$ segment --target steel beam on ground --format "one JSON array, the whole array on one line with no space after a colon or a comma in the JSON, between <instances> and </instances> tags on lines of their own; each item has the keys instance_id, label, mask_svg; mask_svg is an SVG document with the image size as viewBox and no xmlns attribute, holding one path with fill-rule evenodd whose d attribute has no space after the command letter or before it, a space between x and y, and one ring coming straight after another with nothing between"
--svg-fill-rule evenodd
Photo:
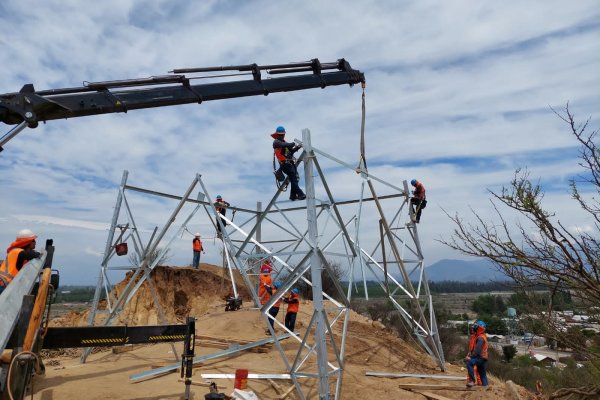
<instances>
[{"instance_id":1,"label":"steel beam on ground","mask_svg":"<svg viewBox=\"0 0 600 400\"><path fill-rule=\"evenodd\" d=\"M291 334L286 334L274 337L267 338L248 344L237 346L233 348L207 355L195 357L193 360L193 364L197 364L206 361L226 356L230 356L249 349L282 340L288 338ZM134 381L139 381L174 371L181 367L181 363L176 363L167 366L140 373L134 374L130 376L130 380Z\"/></svg>"}]
</instances>

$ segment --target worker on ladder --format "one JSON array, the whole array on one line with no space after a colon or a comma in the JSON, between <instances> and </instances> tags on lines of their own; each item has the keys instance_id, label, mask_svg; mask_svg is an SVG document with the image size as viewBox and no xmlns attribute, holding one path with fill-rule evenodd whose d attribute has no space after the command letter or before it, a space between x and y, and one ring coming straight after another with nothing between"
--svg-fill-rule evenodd
<instances>
[{"instance_id":1,"label":"worker on ladder","mask_svg":"<svg viewBox=\"0 0 600 400\"><path fill-rule=\"evenodd\" d=\"M419 224L422 211L426 206L427 202L426 198L425 189L422 183L415 179L411 179L411 185L415 188L413 191L413 196L410 201L412 212L415 215L414 222Z\"/></svg>"},{"instance_id":2,"label":"worker on ladder","mask_svg":"<svg viewBox=\"0 0 600 400\"><path fill-rule=\"evenodd\" d=\"M270 135L274 138L273 145L274 152L276 157L279 162L281 171L287 176L291 186L290 200L304 200L306 196L299 186L299 177L295 161L293 154L303 146L286 142L284 138L286 133L284 126L278 126L275 132Z\"/></svg>"},{"instance_id":3,"label":"worker on ladder","mask_svg":"<svg viewBox=\"0 0 600 400\"><path fill-rule=\"evenodd\" d=\"M35 250L37 236L30 229L24 229L19 231L15 240L7 249L6 259L0 264L0 293L2 293L8 284L15 278L18 273L26 264L30 260L40 257L40 253Z\"/></svg>"}]
</instances>

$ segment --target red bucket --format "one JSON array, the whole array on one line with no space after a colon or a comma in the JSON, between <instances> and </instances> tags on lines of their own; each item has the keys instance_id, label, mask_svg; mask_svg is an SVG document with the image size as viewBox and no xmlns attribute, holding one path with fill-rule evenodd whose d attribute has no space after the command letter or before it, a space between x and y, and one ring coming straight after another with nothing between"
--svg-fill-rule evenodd
<instances>
[{"instance_id":1,"label":"red bucket","mask_svg":"<svg viewBox=\"0 0 600 400\"><path fill-rule=\"evenodd\" d=\"M247 388L248 373L248 369L236 369L235 375L234 386L235 389L240 389L242 390Z\"/></svg>"},{"instance_id":2,"label":"red bucket","mask_svg":"<svg viewBox=\"0 0 600 400\"><path fill-rule=\"evenodd\" d=\"M115 245L115 250L117 255L120 256L126 255L128 252L128 248L127 243L120 243Z\"/></svg>"}]
</instances>

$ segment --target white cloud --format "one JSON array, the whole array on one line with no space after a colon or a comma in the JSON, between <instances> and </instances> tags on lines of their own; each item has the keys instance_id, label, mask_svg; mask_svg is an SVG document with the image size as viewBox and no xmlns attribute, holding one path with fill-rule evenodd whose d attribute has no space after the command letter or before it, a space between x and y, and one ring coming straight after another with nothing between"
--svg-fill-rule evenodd
<instances>
[{"instance_id":1,"label":"white cloud","mask_svg":"<svg viewBox=\"0 0 600 400\"><path fill-rule=\"evenodd\" d=\"M549 192L544 201L572 226L587 227L586 217L569 201L567 180L579 171L568 128L547 106L562 107L568 100L580 120L593 116L592 127L597 126L600 49L597 1L579 1L567 5L561 1L505 3L377 1L361 2L350 7L340 0L321 4L299 1L276 3L265 1L235 4L212 1L197 3L130 0L85 4L53 0L45 2L6 0L0 6L0 51L4 73L0 77L0 93L13 92L32 82L38 90L79 86L85 81L101 81L160 75L173 68L300 61L316 57L328 62L343 57L366 74L366 156L373 173L396 184L416 176L425 183L430 201L419 229L427 262L456 256L433 239L451 234L452 227L441 209L468 215L468 206L489 214L488 188L497 189L509 183L516 168L527 165L533 177L541 176L543 184L565 188ZM271 168L270 132L279 124L285 125L291 137L301 138L301 129L310 127L314 146L350 163L358 161L361 89L343 86L132 112L49 122L17 135L0 154L0 191L3 201L0 216L0 245L13 241L15 232L26 226L57 240L57 256L66 272L62 279L94 283L123 170L130 171L130 185L181 195L198 172L212 195L220 192L236 206L254 209L257 201L267 202L274 190ZM130 196L140 230L147 232L165 223L176 203L138 194ZM358 197L359 184L323 159L323 166L337 198ZM173 263L189 263L189 240L185 235L175 241ZM193 229L213 235L209 219L200 216L192 222ZM220 262L218 245L211 243L207 261ZM0 135L11 127L1 124Z\"/></svg>"}]
</instances>

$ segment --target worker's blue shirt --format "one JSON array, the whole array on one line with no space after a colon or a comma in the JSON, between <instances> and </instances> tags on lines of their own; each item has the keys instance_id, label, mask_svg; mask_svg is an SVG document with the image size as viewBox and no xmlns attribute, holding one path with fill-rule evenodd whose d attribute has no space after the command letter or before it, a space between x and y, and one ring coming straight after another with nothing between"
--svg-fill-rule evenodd
<instances>
[{"instance_id":1,"label":"worker's blue shirt","mask_svg":"<svg viewBox=\"0 0 600 400\"><path fill-rule=\"evenodd\" d=\"M475 347L472 352L472 357L475 358L480 358L484 343L485 343L485 341L482 337L478 337L476 340L476 344Z\"/></svg>"}]
</instances>

